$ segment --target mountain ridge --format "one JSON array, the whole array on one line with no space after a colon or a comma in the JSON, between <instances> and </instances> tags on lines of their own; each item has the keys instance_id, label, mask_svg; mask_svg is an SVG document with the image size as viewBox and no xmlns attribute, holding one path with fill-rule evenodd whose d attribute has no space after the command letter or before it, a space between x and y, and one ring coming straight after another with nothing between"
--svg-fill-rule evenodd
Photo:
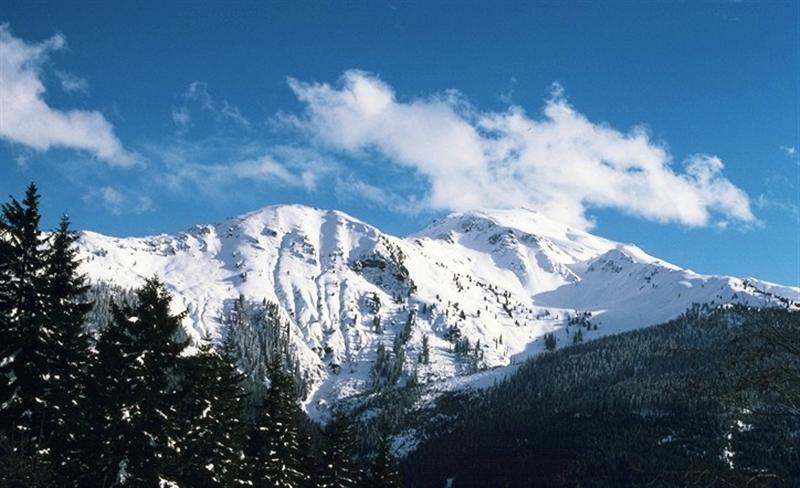
<instances>
[{"instance_id":1,"label":"mountain ridge","mask_svg":"<svg viewBox=\"0 0 800 488\"><path fill-rule=\"evenodd\" d=\"M578 333L585 340L670 320L695 303L739 302L759 306L799 306L800 289L757 280L697 274L649 255L635 245L619 243L555 222L530 209L478 211L451 214L409 237L395 237L341 211L294 205L273 205L213 224L195 225L182 232L143 237L115 238L88 231L79 234L81 269L94 282L111 282L128 289L138 286L144 278L157 273L175 297L175 308L188 311L185 327L196 340L208 333L218 339L225 334L221 320L238 298L276 302L290 325L296 356L313 384L305 405L311 416L324 417L332 404L344 398L371 391L379 346L394 347L400 335L405 361L398 383L414 379L446 389L484 382L507 372L508 367L544 350L544 334L554 333L560 346L574 342ZM420 362L424 341L428 341L431 359L427 365Z\"/></svg>"}]
</instances>

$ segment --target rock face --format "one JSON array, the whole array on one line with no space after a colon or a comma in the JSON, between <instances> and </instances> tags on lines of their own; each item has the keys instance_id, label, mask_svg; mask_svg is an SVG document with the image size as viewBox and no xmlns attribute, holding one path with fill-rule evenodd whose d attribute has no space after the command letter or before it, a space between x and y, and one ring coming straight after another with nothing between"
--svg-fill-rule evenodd
<instances>
[{"instance_id":1,"label":"rock face","mask_svg":"<svg viewBox=\"0 0 800 488\"><path fill-rule=\"evenodd\" d=\"M135 238L116 238L83 231L79 241L83 272L95 282L109 282L124 287L137 287L145 277L157 274L174 294L176 309L189 311L185 326L196 338L208 333L217 338L224 334L221 318L241 295L250 300L276 302L289 322L297 357L313 382L306 406L310 414L321 414L333 401L370 390L372 370L380 348L402 350L405 358L398 383L415 374L418 380L456 388L487 377L490 369L509 365L544 350L543 334L554 332L559 346L572 343L579 329L583 340L662 322L678 315L694 303L745 303L761 306L798 306L800 288L780 286L752 279L701 275L649 256L636 246L618 243L551 221L535 211L524 209L453 214L406 238L394 237L343 213L293 205L268 207L221 223L196 226L178 234ZM423 349L427 349L429 360L422 362Z\"/></svg>"}]
</instances>

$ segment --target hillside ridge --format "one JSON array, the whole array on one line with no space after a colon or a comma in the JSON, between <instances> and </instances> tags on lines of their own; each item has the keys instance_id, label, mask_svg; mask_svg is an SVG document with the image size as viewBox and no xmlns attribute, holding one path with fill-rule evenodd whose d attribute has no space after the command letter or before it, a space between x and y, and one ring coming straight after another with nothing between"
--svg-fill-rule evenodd
<instances>
[{"instance_id":1,"label":"hillside ridge","mask_svg":"<svg viewBox=\"0 0 800 488\"><path fill-rule=\"evenodd\" d=\"M82 271L94 282L108 282L124 288L138 287L146 276L158 275L173 294L175 309L188 311L184 326L196 340L208 333L218 340L225 334L223 319L240 296L252 302L276 302L289 324L295 354L311 383L305 405L311 416L324 416L335 401L370 391L376 384L373 368L381 347L402 353L401 374L390 381L399 385L412 379L445 390L484 383L545 348L543 337L552 332L560 346L671 320L694 303L744 303L759 306L798 306L800 289L751 279L702 275L655 258L634 245L614 242L551 220L531 209L478 211L452 214L407 237L395 237L343 212L296 205L274 205L214 224L196 225L179 233L142 237L119 238L86 231L78 238ZM427 363L421 360L427 347Z\"/></svg>"}]
</instances>

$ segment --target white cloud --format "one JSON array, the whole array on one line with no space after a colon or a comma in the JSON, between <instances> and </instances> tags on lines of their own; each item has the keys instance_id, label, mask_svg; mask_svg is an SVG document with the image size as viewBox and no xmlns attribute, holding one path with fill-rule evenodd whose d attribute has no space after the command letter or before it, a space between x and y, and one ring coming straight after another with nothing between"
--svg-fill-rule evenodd
<instances>
[{"instance_id":1,"label":"white cloud","mask_svg":"<svg viewBox=\"0 0 800 488\"><path fill-rule=\"evenodd\" d=\"M219 112L222 118L235 121L236 122L244 127L249 127L250 123L248 119L241 114L240 110L236 107L231 105L225 100L223 100L222 105L219 110Z\"/></svg>"},{"instance_id":2,"label":"white cloud","mask_svg":"<svg viewBox=\"0 0 800 488\"><path fill-rule=\"evenodd\" d=\"M293 173L267 156L256 159L239 161L232 163L208 164L194 163L187 161L168 163L166 170L159 177L158 183L167 187L172 191L181 192L198 190L205 195L221 196L226 191L230 190L235 183L241 181L254 181L313 190L316 184L316 178L307 172Z\"/></svg>"},{"instance_id":3,"label":"white cloud","mask_svg":"<svg viewBox=\"0 0 800 488\"><path fill-rule=\"evenodd\" d=\"M220 102L214 99L211 94L207 83L199 81L193 81L182 95L183 99L190 104L196 105L200 110L208 112L219 122L233 122L243 128L249 128L251 124L249 120L241 112L238 107L231 105L228 101L224 99ZM191 113L189 107L184 105L173 109L172 115L173 121L180 130L185 130L191 119Z\"/></svg>"},{"instance_id":4,"label":"white cloud","mask_svg":"<svg viewBox=\"0 0 800 488\"><path fill-rule=\"evenodd\" d=\"M40 43L30 44L12 35L7 24L1 24L0 29L0 137L12 142L31 147L39 151L45 151L53 147L60 147L85 151L112 165L127 166L135 163L136 158L124 148L114 133L113 126L98 111L71 110L63 111L52 108L44 100L45 87L41 77L41 66L51 52L61 49L67 44L63 36L56 35Z\"/></svg>"},{"instance_id":5,"label":"white cloud","mask_svg":"<svg viewBox=\"0 0 800 488\"><path fill-rule=\"evenodd\" d=\"M364 201L388 208L396 212L408 214L414 214L419 212L423 209L423 205L412 196L402 196L392 191L371 184L356 178L351 175L347 177L337 177L335 181L335 189L337 197L341 200L355 200Z\"/></svg>"},{"instance_id":6,"label":"white cloud","mask_svg":"<svg viewBox=\"0 0 800 488\"><path fill-rule=\"evenodd\" d=\"M28 155L24 154L18 154L15 159L16 164L20 168L27 168L29 162L29 158Z\"/></svg>"},{"instance_id":7,"label":"white cloud","mask_svg":"<svg viewBox=\"0 0 800 488\"><path fill-rule=\"evenodd\" d=\"M115 215L130 214L139 214L151 211L155 209L151 198L146 195L109 186L104 186L94 190L90 191L83 196L83 200L88 203L98 202L104 206L108 211Z\"/></svg>"},{"instance_id":8,"label":"white cloud","mask_svg":"<svg viewBox=\"0 0 800 488\"><path fill-rule=\"evenodd\" d=\"M292 186L313 186L316 182L301 174L295 174L291 172L283 165L277 162L270 156L266 155L256 159L240 161L230 165L230 169L237 178L265 181L277 181Z\"/></svg>"},{"instance_id":9,"label":"white cloud","mask_svg":"<svg viewBox=\"0 0 800 488\"><path fill-rule=\"evenodd\" d=\"M675 171L668 149L653 141L644 129L636 128L626 132L592 122L566 102L561 86L554 83L551 98L547 100L541 117L530 117L519 105L502 112L482 112L466 103L455 90L430 98L399 101L391 87L376 77L360 71L346 71L338 86L289 80L291 89L307 108L300 117L284 116L283 120L301 128L324 146L357 155L375 151L396 165L412 169L431 184L424 203L434 209L465 210L487 207L509 207L528 206L584 229L593 226L586 212L591 208L612 208L650 220L700 227L722 221L755 222L748 196L723 176L723 163L715 156L695 155L685 160L683 173Z\"/></svg>"},{"instance_id":10,"label":"white cloud","mask_svg":"<svg viewBox=\"0 0 800 488\"><path fill-rule=\"evenodd\" d=\"M796 147L794 146L780 146L780 150L785 153L788 157L793 158L794 158L798 155L798 151Z\"/></svg>"},{"instance_id":11,"label":"white cloud","mask_svg":"<svg viewBox=\"0 0 800 488\"><path fill-rule=\"evenodd\" d=\"M195 80L197 81L192 81L183 96L187 99L198 102L201 107L208 110L215 110L214 105L209 92L207 83Z\"/></svg>"},{"instance_id":12,"label":"white cloud","mask_svg":"<svg viewBox=\"0 0 800 488\"><path fill-rule=\"evenodd\" d=\"M191 115L187 107L175 107L172 111L172 119L178 128L179 131L185 131L188 127L191 122Z\"/></svg>"},{"instance_id":13,"label":"white cloud","mask_svg":"<svg viewBox=\"0 0 800 488\"><path fill-rule=\"evenodd\" d=\"M55 75L59 80L62 90L68 93L81 93L85 94L89 92L89 84L87 80L76 75L70 73L56 70Z\"/></svg>"},{"instance_id":14,"label":"white cloud","mask_svg":"<svg viewBox=\"0 0 800 488\"><path fill-rule=\"evenodd\" d=\"M756 206L763 209L772 208L782 211L790 215L795 222L800 223L800 208L797 204L787 200L783 200L775 198L766 194L759 194L755 201Z\"/></svg>"},{"instance_id":15,"label":"white cloud","mask_svg":"<svg viewBox=\"0 0 800 488\"><path fill-rule=\"evenodd\" d=\"M171 145L146 147L146 152L153 152L153 158L163 162L154 181L173 192L184 193L195 193L216 198L224 198L237 183L248 181L293 188L300 188L311 191L316 189L319 178L332 171L332 166L312 150L279 145L268 147L240 138L212 137L194 141L176 138Z\"/></svg>"},{"instance_id":16,"label":"white cloud","mask_svg":"<svg viewBox=\"0 0 800 488\"><path fill-rule=\"evenodd\" d=\"M125 200L120 191L112 187L104 187L99 190L98 197L115 213L120 213Z\"/></svg>"},{"instance_id":17,"label":"white cloud","mask_svg":"<svg viewBox=\"0 0 800 488\"><path fill-rule=\"evenodd\" d=\"M517 80L514 76L509 81L507 89L502 92L498 97L501 102L507 104L511 104L513 103L515 87L517 84Z\"/></svg>"}]
</instances>

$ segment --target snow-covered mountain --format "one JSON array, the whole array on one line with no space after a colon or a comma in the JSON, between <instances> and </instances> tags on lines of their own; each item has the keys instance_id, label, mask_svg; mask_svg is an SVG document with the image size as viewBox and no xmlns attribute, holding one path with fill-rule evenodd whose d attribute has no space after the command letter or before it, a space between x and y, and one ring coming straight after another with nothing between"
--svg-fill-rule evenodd
<instances>
[{"instance_id":1,"label":"snow-covered mountain","mask_svg":"<svg viewBox=\"0 0 800 488\"><path fill-rule=\"evenodd\" d=\"M554 332L560 346L572 343L574 334L581 329L584 340L663 322L676 316L694 303L742 302L757 305L799 306L800 288L781 286L753 279L701 275L650 256L636 246L614 242L553 221L530 209L454 213L411 237L394 237L341 212L294 205L269 207L214 225L198 225L178 234L135 238L117 238L83 231L79 240L83 271L95 282L104 281L131 288L139 286L144 278L157 274L174 294L176 310L188 310L187 327L195 337L224 335L220 319L240 295L258 302L264 299L278 303L290 325L297 357L314 382L306 407L312 415L321 415L332 402L370 389L370 374L380 343L390 348L413 312L413 325L402 347L405 353L404 374L448 388L479 382L508 370L503 368L544 350L543 334ZM468 340L473 353L458 355L453 344ZM425 365L418 360L427 339L431 360ZM382 326L376 330L376 315Z\"/></svg>"}]
</instances>

